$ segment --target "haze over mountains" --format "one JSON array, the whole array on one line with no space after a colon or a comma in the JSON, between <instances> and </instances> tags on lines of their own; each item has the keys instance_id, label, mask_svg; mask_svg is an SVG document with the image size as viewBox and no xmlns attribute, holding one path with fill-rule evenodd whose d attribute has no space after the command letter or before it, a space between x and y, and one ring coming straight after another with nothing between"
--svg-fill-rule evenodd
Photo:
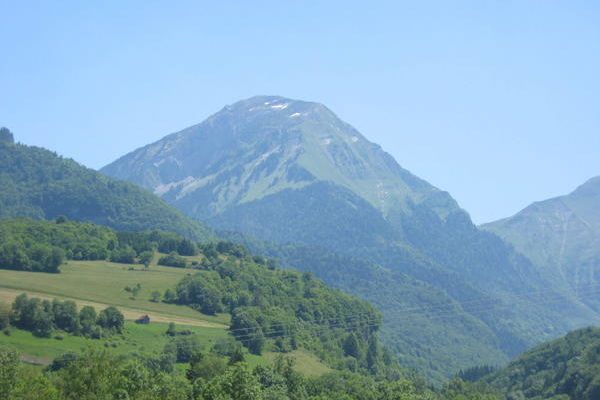
<instances>
[{"instance_id":1,"label":"haze over mountains","mask_svg":"<svg viewBox=\"0 0 600 400\"><path fill-rule=\"evenodd\" d=\"M191 220L152 194L132 184L110 178L50 151L42 148L15 143L13 135L7 128L0 128L0 219L19 217L42 219L52 219L63 216L76 220L92 222L127 231L137 231L151 229L160 229L174 231L192 239L205 239L210 236L209 231L197 221Z\"/></svg>"},{"instance_id":2,"label":"haze over mountains","mask_svg":"<svg viewBox=\"0 0 600 400\"><path fill-rule=\"evenodd\" d=\"M368 299L384 312L384 338L406 364L419 368L438 379L469 365L500 363L535 343L598 320L597 312L579 300L559 282L494 234L478 229L451 196L405 170L390 156L321 104L270 96L258 96L226 107L205 121L130 153L102 169L102 173L138 184L152 191L190 216L206 221L217 229L242 232L243 240L266 253L279 256L288 265L312 271L330 284Z\"/></svg>"},{"instance_id":3,"label":"haze over mountains","mask_svg":"<svg viewBox=\"0 0 600 400\"><path fill-rule=\"evenodd\" d=\"M483 225L482 228L495 233L514 245L521 252L533 261L546 276L561 285L576 296L581 293L597 293L600 288L600 176L589 180L567 195L534 203L513 216L502 220ZM580 296L583 303L600 312L600 296Z\"/></svg>"}]
</instances>

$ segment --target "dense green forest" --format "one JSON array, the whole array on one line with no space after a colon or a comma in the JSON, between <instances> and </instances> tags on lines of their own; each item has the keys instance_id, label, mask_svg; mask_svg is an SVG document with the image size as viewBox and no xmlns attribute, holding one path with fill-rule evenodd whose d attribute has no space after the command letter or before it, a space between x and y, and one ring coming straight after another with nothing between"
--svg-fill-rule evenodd
<instances>
[{"instance_id":1,"label":"dense green forest","mask_svg":"<svg viewBox=\"0 0 600 400\"><path fill-rule=\"evenodd\" d=\"M119 233L108 228L59 218L55 221L7 220L0 224L5 239L24 249L31 242L59 249L69 259L111 259L128 251L137 263L142 253L162 250L185 260L191 273L157 299L192 307L205 314L231 313L230 340L220 340L207 349L188 331L171 324L164 334L170 340L161 353L119 355L91 348L81 353L69 353L57 358L41 372L19 362L19 354L7 348L0 350L0 398L5 399L216 399L414 399L496 399L494 394L482 386L457 381L439 390L430 389L424 381L402 369L377 338L381 317L368 303L329 288L310 274L279 269L273 260L251 255L243 246L229 242L198 244L176 235L159 231ZM41 338L50 336L61 340L65 334L99 339L122 334L124 317L114 306L97 313L87 305L79 309L73 301L49 301L20 295L9 310L0 303L0 323L5 335L10 335L13 328L26 330ZM337 372L311 378L294 371L291 355L295 349L309 350ZM267 351L280 354L274 365L251 367L246 364L244 346L252 353Z\"/></svg>"},{"instance_id":2,"label":"dense green forest","mask_svg":"<svg viewBox=\"0 0 600 400\"><path fill-rule=\"evenodd\" d=\"M0 348L0 398L8 400L34 399L39 400L118 400L122 399L135 400L318 400L336 399L343 400L500 400L495 394L484 388L456 381L437 391L427 388L422 381L415 381L405 378L393 380L380 379L348 372L336 372L315 378L308 378L294 371L292 359L281 357L271 366L262 366L251 368L241 360L221 358L211 351L197 352L190 360L183 375L172 372L168 364L158 358L133 356L125 357L114 356L108 351L87 351L81 354L69 354L40 373L20 363L18 354L14 350Z\"/></svg>"},{"instance_id":3,"label":"dense green forest","mask_svg":"<svg viewBox=\"0 0 600 400\"><path fill-rule=\"evenodd\" d=\"M572 332L560 339L546 343L527 352L505 368L484 378L483 381L487 382L504 392L509 400L595 400L600 399L600 328L587 328Z\"/></svg>"},{"instance_id":4,"label":"dense green forest","mask_svg":"<svg viewBox=\"0 0 600 400\"><path fill-rule=\"evenodd\" d=\"M218 232L220 236L245 245L254 252L277 259L283 267L298 269L316 274L330 286L358 296L368 301L383 313L385 322L381 329L381 337L386 346L391 349L403 365L413 368L426 375L431 381L439 384L462 369L479 364L508 362L502 351L489 349L498 345L493 332L486 326L463 310L459 303L450 299L446 292L402 273L392 271L364 258L346 256L318 247L293 244L279 245L258 240L247 235L229 232ZM445 277L447 286L477 298L479 293L463 283L457 282L455 276L449 274ZM428 274L429 270L426 263L422 263L420 275ZM454 348L456 342L462 343L464 351L456 352ZM422 312L406 312L415 309L415 303ZM419 332L419 340L414 338L415 332ZM443 319L436 315L444 315Z\"/></svg>"},{"instance_id":5,"label":"dense green forest","mask_svg":"<svg viewBox=\"0 0 600 400\"><path fill-rule=\"evenodd\" d=\"M211 254L209 250L216 246L211 244L197 245L195 242L173 233L160 231L132 232L116 232L109 228L91 223L69 221L62 216L53 221L23 219L0 220L0 268L44 272L59 272L60 265L66 260L109 260L113 262L147 264L152 259L154 252L170 253L171 257L193 256L198 254L199 246L204 248L207 253ZM183 259L181 267L187 266L187 261ZM170 265L165 262L159 264Z\"/></svg>"},{"instance_id":6,"label":"dense green forest","mask_svg":"<svg viewBox=\"0 0 600 400\"><path fill-rule=\"evenodd\" d=\"M87 260L107 260L123 263L142 263L152 258L157 251L170 253L160 259L158 264L173 265L163 259L180 260L183 264L174 267L190 268L190 272L177 285L156 296L156 300L188 306L208 315L227 313L231 315L231 334L254 354L261 354L264 349L285 353L301 348L310 350L333 368L379 374L394 373L397 363L378 342L377 334L382 318L368 303L331 289L308 273L278 269L273 261L252 255L243 246L229 242L217 242L198 244L175 234L157 231L117 233L108 228L88 223L74 222L60 218L55 221L40 221L25 219L0 221L0 237L3 244L0 248L0 267L45 272L59 272L58 265L45 270L30 267L44 262L36 258L40 248L66 255L66 259ZM50 302L33 299L29 302L34 309L37 322L15 324L20 327L32 327L45 324L43 328L36 328L40 336L48 336L53 329L53 314ZM15 260L21 260L21 264L14 264ZM74 328L67 331L79 332Z\"/></svg>"},{"instance_id":7,"label":"dense green forest","mask_svg":"<svg viewBox=\"0 0 600 400\"><path fill-rule=\"evenodd\" d=\"M107 177L72 160L61 157L46 149L15 143L13 135L5 127L0 142L0 218L27 217L38 219L53 219L63 215L75 220L88 221L126 231L138 231L156 229L174 231L182 235L195 240L207 238L211 234L199 223L191 220L152 194L131 184Z\"/></svg>"},{"instance_id":8,"label":"dense green forest","mask_svg":"<svg viewBox=\"0 0 600 400\"><path fill-rule=\"evenodd\" d=\"M203 121L125 155L102 169L104 173L145 187L186 213L210 224L217 229L239 232L279 246L297 246L303 250L291 250L286 264L298 269L309 269L328 284L364 298L378 307L385 317L384 340L402 360L437 380L445 379L458 371L479 364L501 364L535 344L599 320L599 315L549 280L541 269L494 234L480 230L450 194L437 188L403 168L394 158L322 104L276 96L256 96L229 105ZM594 257L575 276L593 280ZM398 309L443 309L437 312L398 316ZM544 302L526 294L545 290ZM378 276L376 284L364 276ZM310 248L309 258L301 253ZM333 269L342 279L333 278Z\"/></svg>"},{"instance_id":9,"label":"dense green forest","mask_svg":"<svg viewBox=\"0 0 600 400\"><path fill-rule=\"evenodd\" d=\"M388 371L395 361L378 342L377 333L382 318L368 303L328 288L309 273L300 273L295 271L270 268L266 260L248 255L233 255L229 252L218 252L219 256L210 258L197 267L201 270L183 279L177 286L174 296L170 301L191 306L207 314L213 314L225 311L231 313L231 333L253 353L260 354L266 346L270 351L289 352L300 347L308 349L315 353L329 365L336 368L376 373Z\"/></svg>"}]
</instances>

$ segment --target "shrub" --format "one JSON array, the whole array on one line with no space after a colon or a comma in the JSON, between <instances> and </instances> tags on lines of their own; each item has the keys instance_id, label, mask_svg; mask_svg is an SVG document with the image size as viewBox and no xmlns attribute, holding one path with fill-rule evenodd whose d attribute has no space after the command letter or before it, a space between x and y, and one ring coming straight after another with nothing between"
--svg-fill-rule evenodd
<instances>
[{"instance_id":1,"label":"shrub","mask_svg":"<svg viewBox=\"0 0 600 400\"><path fill-rule=\"evenodd\" d=\"M160 258L158 262L159 265L166 266L181 268L185 268L187 267L187 263L186 259L178 255L174 252L172 252L168 255Z\"/></svg>"},{"instance_id":2,"label":"shrub","mask_svg":"<svg viewBox=\"0 0 600 400\"><path fill-rule=\"evenodd\" d=\"M137 255L134 249L130 246L126 246L120 248L113 251L110 257L111 262L127 264L131 264L135 263L135 260Z\"/></svg>"}]
</instances>

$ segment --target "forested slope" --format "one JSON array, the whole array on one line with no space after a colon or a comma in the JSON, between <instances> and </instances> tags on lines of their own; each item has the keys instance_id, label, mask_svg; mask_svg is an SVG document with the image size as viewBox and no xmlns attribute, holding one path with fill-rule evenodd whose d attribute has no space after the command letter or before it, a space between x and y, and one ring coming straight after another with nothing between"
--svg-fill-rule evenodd
<instances>
[{"instance_id":1,"label":"forested slope","mask_svg":"<svg viewBox=\"0 0 600 400\"><path fill-rule=\"evenodd\" d=\"M112 227L119 230L138 231L148 229L159 229L173 231L194 239L202 239L210 236L209 231L198 222L191 220L152 194L129 183L110 178L45 149L15 143L12 135L6 128L2 128L4 140L0 141L0 218L23 217L42 219L53 219L63 215L74 220L88 221Z\"/></svg>"}]
</instances>

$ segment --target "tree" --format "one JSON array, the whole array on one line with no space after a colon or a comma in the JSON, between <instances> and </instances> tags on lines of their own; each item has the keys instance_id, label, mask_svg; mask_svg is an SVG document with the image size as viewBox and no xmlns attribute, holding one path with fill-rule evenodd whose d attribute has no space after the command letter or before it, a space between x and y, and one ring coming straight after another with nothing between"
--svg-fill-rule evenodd
<instances>
[{"instance_id":1,"label":"tree","mask_svg":"<svg viewBox=\"0 0 600 400\"><path fill-rule=\"evenodd\" d=\"M145 251L141 253L140 253L138 257L140 263L144 265L145 268L148 268L153 260L154 254L152 251Z\"/></svg>"},{"instance_id":2,"label":"tree","mask_svg":"<svg viewBox=\"0 0 600 400\"><path fill-rule=\"evenodd\" d=\"M186 378L193 383L199 378L201 378L207 381L212 379L222 374L227 368L226 362L221 358L212 354L196 354L191 358L189 367L186 371Z\"/></svg>"},{"instance_id":3,"label":"tree","mask_svg":"<svg viewBox=\"0 0 600 400\"><path fill-rule=\"evenodd\" d=\"M113 251L110 257L110 261L116 263L133 264L135 263L136 253L134 249L130 246L124 246Z\"/></svg>"},{"instance_id":4,"label":"tree","mask_svg":"<svg viewBox=\"0 0 600 400\"><path fill-rule=\"evenodd\" d=\"M159 265L166 266L181 268L185 268L187 267L187 263L186 259L180 256L176 253L172 252L168 255L160 258L158 262Z\"/></svg>"},{"instance_id":5,"label":"tree","mask_svg":"<svg viewBox=\"0 0 600 400\"><path fill-rule=\"evenodd\" d=\"M169 336L173 337L177 335L177 331L175 323L171 322L172 323L169 323L166 333L167 336Z\"/></svg>"},{"instance_id":6,"label":"tree","mask_svg":"<svg viewBox=\"0 0 600 400\"><path fill-rule=\"evenodd\" d=\"M379 345L376 336L372 335L369 339L367 351L366 356L366 360L368 368L373 371L375 370L379 357Z\"/></svg>"},{"instance_id":7,"label":"tree","mask_svg":"<svg viewBox=\"0 0 600 400\"><path fill-rule=\"evenodd\" d=\"M41 305L41 308L38 308L36 311L32 333L36 336L41 337L49 337L51 336L55 326L54 323L54 317L52 311L52 307L50 301L44 300Z\"/></svg>"},{"instance_id":8,"label":"tree","mask_svg":"<svg viewBox=\"0 0 600 400\"><path fill-rule=\"evenodd\" d=\"M54 372L58 371L64 368L79 358L79 354L72 352L69 352L62 354L54 359L50 365L48 366L48 370Z\"/></svg>"},{"instance_id":9,"label":"tree","mask_svg":"<svg viewBox=\"0 0 600 400\"><path fill-rule=\"evenodd\" d=\"M108 353L104 351L94 350L88 350L73 362L69 362L64 368L59 371L56 381L65 399L108 399L129 398L127 397L118 397L122 392L122 388L123 380L120 375L119 361Z\"/></svg>"},{"instance_id":10,"label":"tree","mask_svg":"<svg viewBox=\"0 0 600 400\"><path fill-rule=\"evenodd\" d=\"M186 256L195 256L197 253L197 249L195 244L191 241L186 239L182 239L178 245L177 248L177 252L179 255Z\"/></svg>"},{"instance_id":11,"label":"tree","mask_svg":"<svg viewBox=\"0 0 600 400\"><path fill-rule=\"evenodd\" d=\"M166 289L163 296L163 300L167 303L175 303L177 300L177 296L174 290L170 289Z\"/></svg>"},{"instance_id":12,"label":"tree","mask_svg":"<svg viewBox=\"0 0 600 400\"><path fill-rule=\"evenodd\" d=\"M224 373L212 380L202 389L201 393L203 400L219 400L223 399L240 400L262 400L263 398L261 387L257 379L249 370L245 364L237 364L228 368Z\"/></svg>"},{"instance_id":13,"label":"tree","mask_svg":"<svg viewBox=\"0 0 600 400\"><path fill-rule=\"evenodd\" d=\"M124 325L124 317L122 313L118 309L113 306L110 306L99 313L97 322L102 328L110 330L117 333L122 333Z\"/></svg>"},{"instance_id":14,"label":"tree","mask_svg":"<svg viewBox=\"0 0 600 400\"><path fill-rule=\"evenodd\" d=\"M1 127L0 130L0 143L5 144L13 144L14 142L14 136L11 131L7 128L5 127Z\"/></svg>"},{"instance_id":15,"label":"tree","mask_svg":"<svg viewBox=\"0 0 600 400\"><path fill-rule=\"evenodd\" d=\"M54 326L52 307L51 303L47 300L43 301L37 298L33 298L29 299L26 294L22 294L17 297L13 303L12 312L12 317L14 325L22 329L30 331L36 336L43 337L50 337Z\"/></svg>"},{"instance_id":16,"label":"tree","mask_svg":"<svg viewBox=\"0 0 600 400\"><path fill-rule=\"evenodd\" d=\"M190 361L195 355L201 354L202 350L202 345L198 338L194 336L187 337L177 337L165 346L165 352L171 352L176 354L176 359L178 363L186 363Z\"/></svg>"},{"instance_id":17,"label":"tree","mask_svg":"<svg viewBox=\"0 0 600 400\"><path fill-rule=\"evenodd\" d=\"M155 302L155 303L159 302L161 298L161 294L159 291L155 290L156 291L152 291L150 297L150 301Z\"/></svg>"},{"instance_id":18,"label":"tree","mask_svg":"<svg viewBox=\"0 0 600 400\"><path fill-rule=\"evenodd\" d=\"M245 361L245 358L243 350L241 346L236 346L230 354L228 363L231 365Z\"/></svg>"},{"instance_id":19,"label":"tree","mask_svg":"<svg viewBox=\"0 0 600 400\"><path fill-rule=\"evenodd\" d=\"M131 293L131 297L130 297L132 300L135 299L141 290L142 287L140 283L136 283L136 285L132 286L127 286L123 289L127 292Z\"/></svg>"},{"instance_id":20,"label":"tree","mask_svg":"<svg viewBox=\"0 0 600 400\"><path fill-rule=\"evenodd\" d=\"M97 318L97 314L94 308L90 306L83 306L79 313L79 322L81 327L81 331L83 335L87 336L91 336L93 332L96 325Z\"/></svg>"},{"instance_id":21,"label":"tree","mask_svg":"<svg viewBox=\"0 0 600 400\"><path fill-rule=\"evenodd\" d=\"M343 344L343 347L345 355L348 356L353 357L357 359L360 358L360 346L357 338L355 334L351 332L347 337Z\"/></svg>"},{"instance_id":22,"label":"tree","mask_svg":"<svg viewBox=\"0 0 600 400\"><path fill-rule=\"evenodd\" d=\"M20 360L17 352L11 349L0 347L0 399L9 399L11 394L17 383L17 374Z\"/></svg>"},{"instance_id":23,"label":"tree","mask_svg":"<svg viewBox=\"0 0 600 400\"><path fill-rule=\"evenodd\" d=\"M34 372L35 371L20 369L17 384L13 391L12 396L9 400L62 400L62 399L58 390L50 379L45 375L41 375Z\"/></svg>"},{"instance_id":24,"label":"tree","mask_svg":"<svg viewBox=\"0 0 600 400\"><path fill-rule=\"evenodd\" d=\"M213 347L212 351L217 354L226 357L231 357L238 352L242 352L242 348L241 344L231 337L228 336L223 338L219 338L215 343Z\"/></svg>"},{"instance_id":25,"label":"tree","mask_svg":"<svg viewBox=\"0 0 600 400\"><path fill-rule=\"evenodd\" d=\"M56 327L70 333L77 334L80 332L81 325L80 324L76 303L69 300L62 302L56 299L52 302L52 306L54 315L54 320Z\"/></svg>"}]
</instances>

